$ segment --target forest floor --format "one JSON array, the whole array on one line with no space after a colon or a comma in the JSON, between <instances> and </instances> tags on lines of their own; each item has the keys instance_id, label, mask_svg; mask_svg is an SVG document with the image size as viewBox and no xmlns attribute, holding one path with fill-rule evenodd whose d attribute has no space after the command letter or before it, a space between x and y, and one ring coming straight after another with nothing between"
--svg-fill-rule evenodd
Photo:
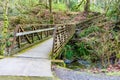
<instances>
[{"instance_id":1,"label":"forest floor","mask_svg":"<svg viewBox=\"0 0 120 80\"><path fill-rule=\"evenodd\" d=\"M120 76L114 75L110 75L103 73L97 73L97 74L85 71L76 71L65 68L59 67L54 67L53 71L56 77L60 79L57 80L61 79L59 80L120 80Z\"/></svg>"}]
</instances>

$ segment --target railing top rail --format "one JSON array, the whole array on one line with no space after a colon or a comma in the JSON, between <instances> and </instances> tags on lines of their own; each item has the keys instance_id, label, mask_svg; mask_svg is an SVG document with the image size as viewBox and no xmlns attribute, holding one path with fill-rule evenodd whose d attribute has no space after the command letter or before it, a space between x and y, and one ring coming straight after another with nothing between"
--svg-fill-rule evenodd
<instances>
[{"instance_id":1,"label":"railing top rail","mask_svg":"<svg viewBox=\"0 0 120 80\"><path fill-rule=\"evenodd\" d=\"M34 26L54 26L51 28L38 29L33 31L31 30L32 31L27 31L16 33L15 34L15 36L23 36L24 35L36 33L45 31L54 30L56 26L57 27L67 25L75 25L75 23L71 23L67 24L30 24L26 25L28 24L23 25L17 25L16 29L14 30L16 31L17 30L22 26L24 28L24 26L28 26L26 27L25 28L28 28Z\"/></svg>"},{"instance_id":2,"label":"railing top rail","mask_svg":"<svg viewBox=\"0 0 120 80\"><path fill-rule=\"evenodd\" d=\"M54 30L54 28L48 28L46 29L41 29L33 31L28 31L17 33L16 32L16 36L23 36L24 35L36 33L45 31Z\"/></svg>"}]
</instances>

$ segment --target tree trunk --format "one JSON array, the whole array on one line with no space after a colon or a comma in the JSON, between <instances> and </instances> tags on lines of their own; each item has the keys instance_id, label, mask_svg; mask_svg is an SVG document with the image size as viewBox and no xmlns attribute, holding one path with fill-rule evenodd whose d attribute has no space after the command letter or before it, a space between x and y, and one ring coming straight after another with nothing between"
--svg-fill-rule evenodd
<instances>
[{"instance_id":1,"label":"tree trunk","mask_svg":"<svg viewBox=\"0 0 120 80\"><path fill-rule=\"evenodd\" d=\"M8 15L7 17L8 13L8 6L9 0L6 0L4 5L3 6L3 12L4 22L4 26L2 28L2 35L1 33L2 37L2 41L1 50L1 54L6 55L6 46L7 40L6 42L7 38L8 34L7 36L8 28L8 24L9 26L8 19Z\"/></svg>"},{"instance_id":2,"label":"tree trunk","mask_svg":"<svg viewBox=\"0 0 120 80\"><path fill-rule=\"evenodd\" d=\"M65 2L68 9L69 9L70 4L70 0L66 0Z\"/></svg>"},{"instance_id":3,"label":"tree trunk","mask_svg":"<svg viewBox=\"0 0 120 80\"><path fill-rule=\"evenodd\" d=\"M52 0L49 0L49 8L51 14L52 11Z\"/></svg>"},{"instance_id":4,"label":"tree trunk","mask_svg":"<svg viewBox=\"0 0 120 80\"><path fill-rule=\"evenodd\" d=\"M49 5L50 17L50 23L53 24L53 19L52 8L52 0L49 0Z\"/></svg>"},{"instance_id":5,"label":"tree trunk","mask_svg":"<svg viewBox=\"0 0 120 80\"><path fill-rule=\"evenodd\" d=\"M90 0L86 0L86 3L84 7L84 10L87 14L90 10Z\"/></svg>"}]
</instances>

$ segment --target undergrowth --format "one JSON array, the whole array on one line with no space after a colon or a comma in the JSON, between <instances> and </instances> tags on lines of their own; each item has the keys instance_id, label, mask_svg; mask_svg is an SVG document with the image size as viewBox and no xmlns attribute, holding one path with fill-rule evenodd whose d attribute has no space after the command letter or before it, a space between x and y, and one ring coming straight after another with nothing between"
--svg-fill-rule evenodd
<instances>
[{"instance_id":1,"label":"undergrowth","mask_svg":"<svg viewBox=\"0 0 120 80\"><path fill-rule=\"evenodd\" d=\"M100 28L96 26L93 26L89 27L81 32L79 35L80 39L82 37L85 37L91 33L94 32L100 31Z\"/></svg>"},{"instance_id":2,"label":"undergrowth","mask_svg":"<svg viewBox=\"0 0 120 80\"><path fill-rule=\"evenodd\" d=\"M65 56L68 60L69 59L72 57L72 59L76 58L80 59L89 60L92 62L96 62L99 61L103 67L105 67L111 64L116 64L117 62L120 58L120 41L119 43L120 35L118 30L117 32L113 30L113 27L107 29L96 27L98 26L92 26L90 27L85 29L81 31L80 35L79 33L79 38L82 40L79 42L75 42L72 44L69 43L65 48L66 49L65 54L67 55ZM67 57L66 56L70 56L69 58ZM69 45L69 49L68 47Z\"/></svg>"}]
</instances>

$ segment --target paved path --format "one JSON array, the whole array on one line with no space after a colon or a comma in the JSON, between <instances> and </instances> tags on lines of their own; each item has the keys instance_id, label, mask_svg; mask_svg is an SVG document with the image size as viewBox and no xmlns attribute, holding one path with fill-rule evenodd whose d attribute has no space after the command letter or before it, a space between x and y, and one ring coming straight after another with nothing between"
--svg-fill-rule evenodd
<instances>
[{"instance_id":1,"label":"paved path","mask_svg":"<svg viewBox=\"0 0 120 80\"><path fill-rule=\"evenodd\" d=\"M51 50L52 50L52 43L53 43L53 39L52 38L38 45L35 47L33 49L29 50L21 54L18 55L16 55L13 58L5 58L5 59L0 60L0 80L6 80L6 77L5 76L9 76L9 79L7 79L7 80L11 80L11 79L14 80L14 79L12 79L13 78L13 76L16 76L20 78L15 78L15 80L17 80L18 79L19 80L20 79L20 80L23 80L23 78L22 79L20 79L21 77L18 76L22 76L22 77L32 77L30 80L52 80L52 77L53 77L52 72L51 72L51 61L48 59L48 56ZM33 78L33 77L51 77L46 79L44 78L44 79L40 79L40 78L37 79Z\"/></svg>"},{"instance_id":2,"label":"paved path","mask_svg":"<svg viewBox=\"0 0 120 80\"><path fill-rule=\"evenodd\" d=\"M59 80L120 80L120 76L108 76L103 73L104 74L100 73L102 74L95 74L88 72L90 73L86 72L76 71L70 70L63 68L56 67L55 69L54 67L54 71L57 77L61 79Z\"/></svg>"}]
</instances>

